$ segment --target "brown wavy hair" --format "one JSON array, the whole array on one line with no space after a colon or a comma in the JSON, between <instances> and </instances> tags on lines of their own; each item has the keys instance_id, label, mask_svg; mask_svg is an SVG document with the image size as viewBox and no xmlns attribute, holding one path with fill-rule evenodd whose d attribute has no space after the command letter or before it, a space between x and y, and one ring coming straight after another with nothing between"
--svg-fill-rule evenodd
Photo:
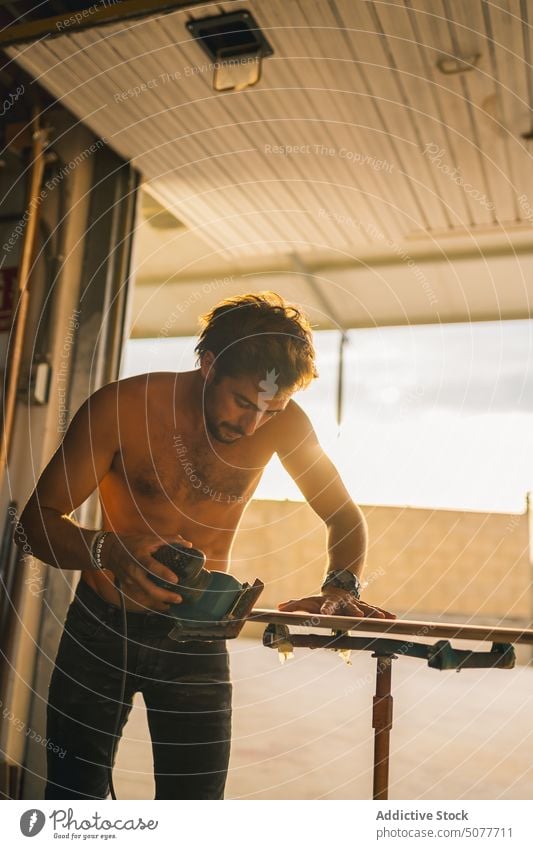
<instances>
[{"instance_id":1,"label":"brown wavy hair","mask_svg":"<svg viewBox=\"0 0 533 849\"><path fill-rule=\"evenodd\" d=\"M199 362L205 352L210 351L215 355L215 380L219 380L225 376L254 375L263 376L274 368L279 389L304 389L318 374L315 364L315 353L309 320L297 306L288 303L278 294L270 290L258 293L250 293L225 299L200 318L202 327L195 350Z\"/></svg>"}]
</instances>

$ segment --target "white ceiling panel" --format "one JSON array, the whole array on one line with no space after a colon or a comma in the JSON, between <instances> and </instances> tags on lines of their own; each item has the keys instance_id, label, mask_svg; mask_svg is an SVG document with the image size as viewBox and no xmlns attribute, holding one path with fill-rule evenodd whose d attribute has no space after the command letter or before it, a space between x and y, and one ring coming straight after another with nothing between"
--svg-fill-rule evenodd
<instances>
[{"instance_id":1,"label":"white ceiling panel","mask_svg":"<svg viewBox=\"0 0 533 849\"><path fill-rule=\"evenodd\" d=\"M528 132L532 131L531 4L513 0L313 0L252 0L246 3L216 4L75 32L11 48L6 51L77 116L143 173L145 189L175 214L222 267L253 268L270 257L274 273L295 252L314 268L393 258L414 279L420 296L417 306L410 300L415 316L427 315L425 290L409 265L410 254L422 251L442 264L442 273L450 275L449 257L487 244L502 251L533 246L533 172ZM243 8L254 14L275 53L264 61L260 84L240 92L214 92L208 59L186 29L187 19ZM516 291L506 304L504 276L500 276L497 308L480 276L460 310L461 288L447 299L456 307L443 309L432 321L480 308L479 315L529 315L529 299L524 288L520 311ZM157 263L174 282L181 276L175 253ZM439 278L440 298L457 283L451 275L445 283ZM147 272L142 285L158 282Z\"/></svg>"},{"instance_id":2,"label":"white ceiling panel","mask_svg":"<svg viewBox=\"0 0 533 849\"><path fill-rule=\"evenodd\" d=\"M40 82L143 172L147 188L189 225L202 228L209 243L228 253L244 255L285 253L294 242L305 252L327 248L358 251L391 240L400 245L408 235L470 229L500 223L511 233L516 220L526 217L516 195L533 195L530 143L520 136L531 128L528 5L512 0L487 3L480 0L408 0L395 2L340 0L272 0L267 4L252 0L241 7L253 12L274 49L274 56L264 61L262 79L256 87L237 93L214 93L208 60L185 26L191 12L179 11L69 34L7 49ZM464 72L443 74L436 65L441 60L463 62ZM222 5L193 10L197 17L222 11Z\"/></svg>"}]
</instances>

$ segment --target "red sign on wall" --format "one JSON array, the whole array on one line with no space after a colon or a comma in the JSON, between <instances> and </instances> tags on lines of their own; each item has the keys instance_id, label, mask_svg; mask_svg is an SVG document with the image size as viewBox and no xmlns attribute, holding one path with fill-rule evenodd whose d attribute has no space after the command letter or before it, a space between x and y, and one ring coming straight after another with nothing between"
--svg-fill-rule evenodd
<instances>
[{"instance_id":1,"label":"red sign on wall","mask_svg":"<svg viewBox=\"0 0 533 849\"><path fill-rule=\"evenodd\" d=\"M15 301L17 283L18 267L0 269L0 332L4 332L9 330L11 326L13 308Z\"/></svg>"}]
</instances>

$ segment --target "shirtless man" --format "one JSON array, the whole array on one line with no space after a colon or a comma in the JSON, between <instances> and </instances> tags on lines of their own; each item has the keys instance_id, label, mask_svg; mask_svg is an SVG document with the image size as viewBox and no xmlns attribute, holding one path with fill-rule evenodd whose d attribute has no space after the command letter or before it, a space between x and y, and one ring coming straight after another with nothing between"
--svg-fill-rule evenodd
<instances>
[{"instance_id":1,"label":"shirtless man","mask_svg":"<svg viewBox=\"0 0 533 849\"><path fill-rule=\"evenodd\" d=\"M290 396L316 377L311 330L305 316L273 292L227 299L207 314L197 347L200 368L186 373L163 372L146 374L110 383L93 394L75 415L63 442L44 471L20 519L35 556L63 570L81 570L81 579L68 613L50 685L47 736L67 754L61 759L48 748L48 780L44 798L106 798L108 791L107 766L112 753L118 703L123 703L119 735L127 718L134 692L143 692L152 740L157 798L223 798L231 738L231 684L225 643L176 643L168 638L169 624L163 613L180 598L176 575L150 555L165 542L180 542L205 551L207 569L228 570L231 547L241 517L271 456L276 452L312 507L328 526L329 579L320 594L279 604L280 609L355 616L392 617L386 612L358 598L366 551L366 526L359 508L353 503L333 464L322 451L308 417ZM99 492L105 535L98 564L90 548L96 531L81 527L69 516L97 488ZM128 630L127 688L121 701L122 656L120 602L116 578L124 595ZM176 583L175 593L154 585L147 572Z\"/></svg>"}]
</instances>

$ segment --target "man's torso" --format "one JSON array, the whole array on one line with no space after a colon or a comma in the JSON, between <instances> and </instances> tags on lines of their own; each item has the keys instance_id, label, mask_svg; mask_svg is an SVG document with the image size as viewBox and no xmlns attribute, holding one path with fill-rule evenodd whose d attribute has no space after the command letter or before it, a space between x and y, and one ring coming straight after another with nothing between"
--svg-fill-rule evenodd
<instances>
[{"instance_id":1,"label":"man's torso","mask_svg":"<svg viewBox=\"0 0 533 849\"><path fill-rule=\"evenodd\" d=\"M203 422L190 415L187 403L193 373L174 374L161 372L117 382L120 450L115 454L109 471L100 482L99 492L104 528L120 535L147 533L167 537L175 533L192 542L193 546L206 552L206 568L227 571L232 542L241 517L276 446L276 435L280 420L270 422L250 436L231 444L216 442L206 432ZM109 603L120 604L111 571L98 572L83 572L83 579ZM129 610L147 610L131 600L125 600Z\"/></svg>"}]
</instances>

